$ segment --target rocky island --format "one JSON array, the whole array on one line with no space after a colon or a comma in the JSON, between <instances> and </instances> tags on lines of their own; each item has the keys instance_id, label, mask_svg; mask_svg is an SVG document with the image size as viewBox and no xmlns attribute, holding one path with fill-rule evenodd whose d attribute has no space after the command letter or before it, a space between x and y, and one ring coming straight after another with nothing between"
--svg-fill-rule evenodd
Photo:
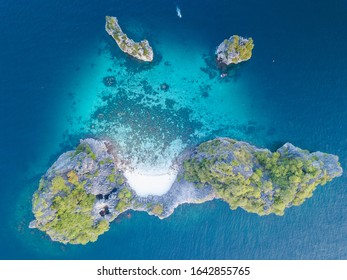
<instances>
[{"instance_id":1,"label":"rocky island","mask_svg":"<svg viewBox=\"0 0 347 280\"><path fill-rule=\"evenodd\" d=\"M232 35L229 39L225 39L217 48L215 53L217 57L218 62L226 65L235 64L245 61L250 59L252 55L252 51L254 47L253 38L246 38L236 35Z\"/></svg>"},{"instance_id":2,"label":"rocky island","mask_svg":"<svg viewBox=\"0 0 347 280\"><path fill-rule=\"evenodd\" d=\"M147 62L153 61L153 51L147 40L144 40L138 43L135 42L126 35L119 26L118 21L116 17L106 16L106 23L105 28L107 32L116 42L121 50L137 59Z\"/></svg>"},{"instance_id":3,"label":"rocky island","mask_svg":"<svg viewBox=\"0 0 347 280\"><path fill-rule=\"evenodd\" d=\"M83 244L96 241L99 236L109 229L109 223L126 210L145 211L160 218L168 217L178 205L185 203L200 203L217 198L227 202L231 209L241 208L249 212L261 215L275 214L283 215L286 208L300 205L311 196L318 185L322 185L343 174L337 156L320 152L311 153L287 143L273 153L266 149L261 149L244 142L226 138L218 138L204 143L191 150L185 152L177 159L179 171L176 180L168 192L160 196L154 195L140 196L132 189L124 175L126 168L125 163L120 159L114 144L106 140L85 139L73 150L62 154L41 179L39 187L33 196L33 212L36 219L30 223L30 228L37 228L47 233L52 240L64 243Z\"/></svg>"}]
</instances>

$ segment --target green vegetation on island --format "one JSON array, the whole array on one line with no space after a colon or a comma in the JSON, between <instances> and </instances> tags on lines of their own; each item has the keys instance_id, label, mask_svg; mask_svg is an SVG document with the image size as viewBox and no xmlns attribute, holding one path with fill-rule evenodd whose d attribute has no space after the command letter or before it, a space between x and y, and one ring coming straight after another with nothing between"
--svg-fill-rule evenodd
<instances>
[{"instance_id":1,"label":"green vegetation on island","mask_svg":"<svg viewBox=\"0 0 347 280\"><path fill-rule=\"evenodd\" d=\"M198 151L194 156L184 162L185 174L185 179L200 186L209 185L216 191L217 196L229 203L231 209L242 208L250 212L265 215L272 213L283 216L285 208L301 205L305 199L310 197L318 185L323 185L341 172L339 166L334 173L328 174L326 163L322 159L315 155L287 144L276 152L272 153L270 151L257 149L244 142L239 142L229 139L217 139L203 143L199 146ZM327 154L325 160L331 160Z\"/></svg>"},{"instance_id":2,"label":"green vegetation on island","mask_svg":"<svg viewBox=\"0 0 347 280\"><path fill-rule=\"evenodd\" d=\"M92 139L81 140L76 149L62 154L41 179L38 189L33 195L32 202L35 220L30 223L30 228L37 228L47 233L52 240L64 243L83 244L96 241L99 236L109 229L109 223L122 213L130 209L140 211L145 211L160 218L168 217L179 204L186 203L201 203L218 197L227 202L231 209L242 208L249 212L264 215L272 214L283 215L287 208L300 205L311 196L318 185L323 185L343 173L336 156L319 152L311 153L287 143L272 154L268 149L259 149L247 143L227 138L218 138L203 143L178 160L180 167L176 180L168 192L160 196L150 195L146 197L139 196L132 190L118 164L119 160L112 154L113 148L111 142Z\"/></svg>"},{"instance_id":3,"label":"green vegetation on island","mask_svg":"<svg viewBox=\"0 0 347 280\"><path fill-rule=\"evenodd\" d=\"M117 196L118 200L117 206L116 206L115 210L119 212L124 212L126 208L130 206L130 203L133 197L133 195L129 189L125 188L121 189L123 190L120 190Z\"/></svg>"},{"instance_id":4,"label":"green vegetation on island","mask_svg":"<svg viewBox=\"0 0 347 280\"><path fill-rule=\"evenodd\" d=\"M92 152L91 147L86 143L82 143L78 145L74 154L74 156L75 156L83 152L87 154L88 156L94 160L96 160L96 154Z\"/></svg>"},{"instance_id":5,"label":"green vegetation on island","mask_svg":"<svg viewBox=\"0 0 347 280\"><path fill-rule=\"evenodd\" d=\"M99 235L108 230L109 226L109 221L112 217L108 209L107 204L103 202L105 198L109 196L123 187L125 182L123 174L116 170L112 155L108 151L108 147L104 142L89 139L87 140L82 140L75 150L62 155L56 163L47 172L40 182L39 189L33 194L33 211L35 219L30 226L34 227L46 232L52 239L63 243L78 244L83 244L96 241ZM129 196L124 190L125 195L128 199Z\"/></svg>"},{"instance_id":6,"label":"green vegetation on island","mask_svg":"<svg viewBox=\"0 0 347 280\"><path fill-rule=\"evenodd\" d=\"M38 194L34 194L34 216L35 214L37 228L47 232L51 237L65 243L78 244L87 244L85 243L96 241L98 236L108 230L109 226L109 222L105 220L102 220L96 223L94 221L91 213L96 197L91 194L87 194L84 188L84 182L79 182L77 174L73 171L70 171L67 175L67 180L60 176L55 177L51 182L49 191L50 191L55 195L50 206L45 211L49 211L51 214L47 223L47 217L44 217L45 221L40 221L43 217L41 209L37 209L38 201ZM46 201L46 207L49 205Z\"/></svg>"}]
</instances>

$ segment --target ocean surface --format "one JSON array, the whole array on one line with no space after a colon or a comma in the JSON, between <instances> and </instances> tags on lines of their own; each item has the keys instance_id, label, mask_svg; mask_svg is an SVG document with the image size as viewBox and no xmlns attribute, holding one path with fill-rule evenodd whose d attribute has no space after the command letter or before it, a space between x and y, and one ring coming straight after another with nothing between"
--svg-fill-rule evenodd
<instances>
[{"instance_id":1,"label":"ocean surface","mask_svg":"<svg viewBox=\"0 0 347 280\"><path fill-rule=\"evenodd\" d=\"M155 165L163 167L181 151L205 140L220 136L230 137L274 150L287 142L311 151L320 151L339 155L342 168L347 169L347 2L343 0L285 0L281 1L231 0L131 0L85 1L1 0L0 5L1 28L0 33L0 180L1 202L0 259L347 259L347 174L318 189L302 206L288 209L283 217L273 216L260 217L242 210L230 211L226 203L217 200L199 205L181 205L169 218L162 220L142 212L131 212L131 217L123 215L113 222L109 231L100 237L97 242L83 246L64 245L51 241L44 233L27 227L33 217L31 210L31 196L38 186L39 179L60 154L76 146L82 137L107 137L117 142L124 153L134 165ZM151 65L136 61L122 53L104 29L106 15L117 16L124 31L135 40L149 39L156 57ZM251 60L225 70L218 69L213 54L217 45L232 34L253 37L255 46ZM183 18L177 18L176 5L181 7ZM228 76L222 79L219 74L226 71ZM165 82L167 90L160 88Z\"/></svg>"}]
</instances>

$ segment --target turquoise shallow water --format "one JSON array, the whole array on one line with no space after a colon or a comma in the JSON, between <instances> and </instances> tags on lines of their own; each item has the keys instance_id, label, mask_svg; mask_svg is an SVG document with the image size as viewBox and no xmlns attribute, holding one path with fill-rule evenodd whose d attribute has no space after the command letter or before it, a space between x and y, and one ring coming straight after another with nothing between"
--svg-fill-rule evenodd
<instances>
[{"instance_id":1,"label":"turquoise shallow water","mask_svg":"<svg viewBox=\"0 0 347 280\"><path fill-rule=\"evenodd\" d=\"M0 13L6 27L0 31L4 40L0 47L0 110L2 125L0 168L1 178L3 225L0 235L0 258L7 259L347 259L347 235L346 176L336 179L323 188L318 188L313 197L300 207L289 209L284 217L259 217L241 210L229 211L226 203L214 201L200 205L184 205L178 208L172 216L162 221L145 213L132 212L131 218L121 216L96 243L85 246L67 246L51 242L44 233L26 228L31 219L31 196L36 188L40 177L61 153L75 146L80 138L89 136L108 137L118 141L123 151L135 165L142 162L160 164L186 147L217 136L232 137L275 150L286 141L313 151L318 150L339 155L343 169L347 164L346 87L347 58L343 54L346 47L346 4L342 1L255 1L180 1L183 18L179 19L175 13L176 1L148 1L145 6L142 1L99 1L57 3L53 1L8 1L0 3ZM229 76L222 80L213 58L213 51L220 41L234 33L253 37L255 42L254 54L251 60L229 70ZM104 30L104 15L117 15L123 28L136 41L146 37L154 47L156 61L149 66L124 56ZM115 84L105 86L104 78L115 76ZM159 89L164 82L170 86L167 92Z\"/></svg>"}]
</instances>

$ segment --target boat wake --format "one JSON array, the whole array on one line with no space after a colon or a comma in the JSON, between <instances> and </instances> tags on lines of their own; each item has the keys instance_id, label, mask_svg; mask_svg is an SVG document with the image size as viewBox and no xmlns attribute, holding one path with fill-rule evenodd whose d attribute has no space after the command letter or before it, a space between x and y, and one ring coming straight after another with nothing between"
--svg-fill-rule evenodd
<instances>
[{"instance_id":1,"label":"boat wake","mask_svg":"<svg viewBox=\"0 0 347 280\"><path fill-rule=\"evenodd\" d=\"M181 10L180 10L179 6L176 6L177 17L178 16L180 18L182 18Z\"/></svg>"}]
</instances>

